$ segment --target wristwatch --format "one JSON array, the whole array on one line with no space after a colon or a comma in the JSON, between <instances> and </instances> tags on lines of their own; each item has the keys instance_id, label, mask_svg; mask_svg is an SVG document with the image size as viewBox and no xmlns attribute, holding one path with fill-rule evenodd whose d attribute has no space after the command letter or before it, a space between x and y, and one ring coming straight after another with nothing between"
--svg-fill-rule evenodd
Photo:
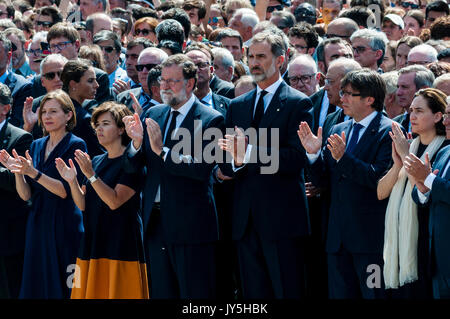
<instances>
[{"instance_id":1,"label":"wristwatch","mask_svg":"<svg viewBox=\"0 0 450 319\"><path fill-rule=\"evenodd\" d=\"M95 174L88 179L88 180L90 184L93 184L96 180L97 182L98 177L97 174Z\"/></svg>"}]
</instances>

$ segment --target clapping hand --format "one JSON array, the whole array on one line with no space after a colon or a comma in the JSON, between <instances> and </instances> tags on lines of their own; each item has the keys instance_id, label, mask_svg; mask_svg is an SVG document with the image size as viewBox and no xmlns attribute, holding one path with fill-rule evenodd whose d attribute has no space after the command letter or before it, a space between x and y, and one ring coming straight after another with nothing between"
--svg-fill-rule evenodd
<instances>
[{"instance_id":1,"label":"clapping hand","mask_svg":"<svg viewBox=\"0 0 450 319\"><path fill-rule=\"evenodd\" d=\"M133 141L133 145L135 149L139 149L142 143L143 137L143 126L138 114L136 113L132 116L124 116L123 120L127 134Z\"/></svg>"},{"instance_id":2,"label":"clapping hand","mask_svg":"<svg viewBox=\"0 0 450 319\"><path fill-rule=\"evenodd\" d=\"M300 140L303 146L307 153L311 154L315 154L321 149L322 143L322 127L319 127L318 131L318 135L316 136L313 134L307 122L302 122L299 126L299 130L297 132Z\"/></svg>"},{"instance_id":3,"label":"clapping hand","mask_svg":"<svg viewBox=\"0 0 450 319\"><path fill-rule=\"evenodd\" d=\"M163 149L162 133L159 124L151 118L147 118L146 121L146 127L149 139L150 144L152 151L158 155L159 156Z\"/></svg>"},{"instance_id":4,"label":"clapping hand","mask_svg":"<svg viewBox=\"0 0 450 319\"><path fill-rule=\"evenodd\" d=\"M31 132L34 126L38 120L39 108L37 108L36 112L32 112L33 101L33 97L27 97L24 103L23 112L24 125L23 127L25 131Z\"/></svg>"},{"instance_id":5,"label":"clapping hand","mask_svg":"<svg viewBox=\"0 0 450 319\"><path fill-rule=\"evenodd\" d=\"M20 161L16 159L7 152L7 151L3 149L1 150L0 151L0 163L6 168L11 171L15 168L13 165L20 164ZM15 152L15 150L12 151Z\"/></svg>"},{"instance_id":6,"label":"clapping hand","mask_svg":"<svg viewBox=\"0 0 450 319\"><path fill-rule=\"evenodd\" d=\"M219 139L218 146L223 150L230 153L232 156L236 166L240 166L243 165L244 159L248 144L248 138L244 134L242 130L237 127L235 127L236 134L231 135L226 133L225 139Z\"/></svg>"},{"instance_id":7,"label":"clapping hand","mask_svg":"<svg viewBox=\"0 0 450 319\"><path fill-rule=\"evenodd\" d=\"M19 156L17 152L13 148L12 155L13 155L15 160L16 160L16 163L11 165L12 169L11 170L12 173L14 173L22 175L26 175L32 178L33 178L37 175L38 171L34 168L31 156L30 155L28 149L25 154L26 157L20 156Z\"/></svg>"},{"instance_id":8,"label":"clapping hand","mask_svg":"<svg viewBox=\"0 0 450 319\"><path fill-rule=\"evenodd\" d=\"M113 89L116 94L119 94L123 92L131 89L131 87L130 82L126 82L122 80L118 79L113 83Z\"/></svg>"},{"instance_id":9,"label":"clapping hand","mask_svg":"<svg viewBox=\"0 0 450 319\"><path fill-rule=\"evenodd\" d=\"M392 124L392 129L389 133L392 139L395 144L395 147L396 151L402 160L403 161L408 154L409 152L409 148L410 146L408 141L404 135L398 123L394 122Z\"/></svg>"},{"instance_id":10,"label":"clapping hand","mask_svg":"<svg viewBox=\"0 0 450 319\"><path fill-rule=\"evenodd\" d=\"M331 136L328 139L328 143L327 147L330 151L333 158L337 161L341 159L345 152L346 148L346 141L345 132L342 132L340 137L338 134L329 135Z\"/></svg>"},{"instance_id":11,"label":"clapping hand","mask_svg":"<svg viewBox=\"0 0 450 319\"><path fill-rule=\"evenodd\" d=\"M70 159L68 160L70 167L67 166L64 161L60 158L56 158L55 161L56 167L60 175L65 181L69 183L73 183L76 179L77 173L76 167L74 165L73 161Z\"/></svg>"},{"instance_id":12,"label":"clapping hand","mask_svg":"<svg viewBox=\"0 0 450 319\"><path fill-rule=\"evenodd\" d=\"M392 140L392 157L394 165L395 166L401 168L403 165L402 159L401 158L397 152L396 147L394 142Z\"/></svg>"},{"instance_id":13,"label":"clapping hand","mask_svg":"<svg viewBox=\"0 0 450 319\"><path fill-rule=\"evenodd\" d=\"M136 113L140 116L142 115L143 111L143 109L139 102L136 98L134 94L131 91L130 94L131 99L132 97L133 102L132 106L135 112Z\"/></svg>"},{"instance_id":14,"label":"clapping hand","mask_svg":"<svg viewBox=\"0 0 450 319\"><path fill-rule=\"evenodd\" d=\"M95 173L92 167L92 162L89 155L87 153L77 149L75 152L75 160L79 166L83 174L88 178L90 178L95 175ZM70 165L70 161L69 159L69 163Z\"/></svg>"}]
</instances>

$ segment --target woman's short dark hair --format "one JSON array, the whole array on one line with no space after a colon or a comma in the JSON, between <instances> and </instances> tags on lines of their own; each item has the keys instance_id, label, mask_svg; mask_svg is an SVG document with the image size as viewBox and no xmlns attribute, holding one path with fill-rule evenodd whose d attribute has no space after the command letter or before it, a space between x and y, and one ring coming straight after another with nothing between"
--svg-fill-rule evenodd
<instances>
[{"instance_id":1,"label":"woman's short dark hair","mask_svg":"<svg viewBox=\"0 0 450 319\"><path fill-rule=\"evenodd\" d=\"M69 120L66 125L66 131L70 132L75 128L76 124L76 112L72 101L69 95L65 91L58 89L59 90L52 91L46 94L41 101L38 116L38 124L42 127L44 135L48 135L48 132L46 132L45 128L42 124L42 118L43 108L46 102L50 100L56 100L60 104L62 111L66 114L72 111L72 116Z\"/></svg>"},{"instance_id":2,"label":"woman's short dark hair","mask_svg":"<svg viewBox=\"0 0 450 319\"><path fill-rule=\"evenodd\" d=\"M428 107L432 112L434 114L440 112L444 115L447 105L446 101L447 95L439 89L431 88L424 88L415 93L415 97L420 96L427 100ZM443 123L443 117L441 120L435 124L436 132L437 135L446 135L446 129Z\"/></svg>"},{"instance_id":3,"label":"woman's short dark hair","mask_svg":"<svg viewBox=\"0 0 450 319\"><path fill-rule=\"evenodd\" d=\"M360 93L362 98L369 97L373 97L374 101L371 107L377 111L382 112L384 105L384 101L386 93L386 87L385 83L380 74L375 71L368 69L362 69L349 72L344 77L341 82L341 88L345 88L348 84L349 85Z\"/></svg>"},{"instance_id":4,"label":"woman's short dark hair","mask_svg":"<svg viewBox=\"0 0 450 319\"><path fill-rule=\"evenodd\" d=\"M93 66L87 60L81 59L76 60L71 60L66 63L61 74L61 79L63 83L63 90L69 93L69 85L71 80L76 81L74 82L79 82L81 78L88 69Z\"/></svg>"},{"instance_id":5,"label":"woman's short dark hair","mask_svg":"<svg viewBox=\"0 0 450 319\"><path fill-rule=\"evenodd\" d=\"M128 145L131 140L128 136L125 131L125 126L123 121L123 117L134 114L124 105L113 101L108 101L103 103L96 108L94 110L92 114L91 121L91 125L95 131L98 124L98 118L105 113L109 112L114 120L114 121L118 128L123 128L124 132L121 136L121 142L124 146Z\"/></svg>"}]
</instances>

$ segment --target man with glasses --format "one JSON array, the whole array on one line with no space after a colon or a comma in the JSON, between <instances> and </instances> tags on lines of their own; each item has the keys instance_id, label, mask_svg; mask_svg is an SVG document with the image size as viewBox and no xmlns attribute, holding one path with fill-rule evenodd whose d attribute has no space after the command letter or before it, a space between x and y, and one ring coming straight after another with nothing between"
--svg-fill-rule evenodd
<instances>
[{"instance_id":1,"label":"man with glasses","mask_svg":"<svg viewBox=\"0 0 450 319\"><path fill-rule=\"evenodd\" d=\"M112 88L114 83L118 80L125 82L129 81L126 71L119 66L119 62L121 49L121 43L118 35L111 31L104 30L96 33L93 39L93 43L98 45L101 49L103 54L106 71L109 77L110 87Z\"/></svg>"},{"instance_id":2,"label":"man with glasses","mask_svg":"<svg viewBox=\"0 0 450 319\"><path fill-rule=\"evenodd\" d=\"M26 40L24 33L20 29L14 28L9 28L4 31L4 35L11 41L12 49L12 57L11 59L13 72L26 78L29 76L34 74L29 65L27 55L26 57L24 47Z\"/></svg>"},{"instance_id":3,"label":"man with glasses","mask_svg":"<svg viewBox=\"0 0 450 319\"><path fill-rule=\"evenodd\" d=\"M331 38L337 37L347 41L351 45L350 39L351 35L359 29L358 25L354 20L347 18L336 18L335 20L331 21L327 28L326 33L326 38L330 39Z\"/></svg>"},{"instance_id":4,"label":"man with glasses","mask_svg":"<svg viewBox=\"0 0 450 319\"><path fill-rule=\"evenodd\" d=\"M313 58L309 55L302 54L297 56L290 62L288 70L290 86L307 95L307 96L311 96L319 90L318 82L320 75L317 71L317 67L315 62Z\"/></svg>"},{"instance_id":5,"label":"man with glasses","mask_svg":"<svg viewBox=\"0 0 450 319\"><path fill-rule=\"evenodd\" d=\"M202 24L206 14L206 6L204 1L200 0L185 0L187 1L183 1L182 9L188 14L191 24L192 24L199 27Z\"/></svg>"},{"instance_id":6,"label":"man with glasses","mask_svg":"<svg viewBox=\"0 0 450 319\"><path fill-rule=\"evenodd\" d=\"M400 6L402 7L405 12L406 13L411 10L415 9L419 9L420 7L419 2L420 4L420 0L410 0L406 1L402 1L400 2Z\"/></svg>"},{"instance_id":7,"label":"man with glasses","mask_svg":"<svg viewBox=\"0 0 450 319\"><path fill-rule=\"evenodd\" d=\"M215 164L201 159L204 148L211 142L202 139L203 133L210 128L224 129L224 118L220 113L211 108L200 103L193 94L196 85L197 67L186 55L178 54L169 57L162 65L162 73L159 80L163 104L148 109L143 125L138 115L124 117L126 131L132 141L127 154L128 166L141 170L144 166L148 169L143 192L143 218L144 242L149 269L151 299L204 299L216 297L216 247L218 239L217 215L211 190L211 174ZM181 148L174 147L179 141L175 136L183 130L181 137L183 143L190 146ZM202 122L201 128L194 127L194 120ZM200 145L193 140L202 140Z\"/></svg>"},{"instance_id":8,"label":"man with glasses","mask_svg":"<svg viewBox=\"0 0 450 319\"><path fill-rule=\"evenodd\" d=\"M382 278L379 285L370 286L372 272L368 267L372 265L383 265L384 218L388 200L379 201L377 197L376 187L379 179L385 174L391 163L391 140L389 133L393 122L382 114L385 91L385 85L380 75L372 70L364 69L348 72L342 80L340 96L345 114L353 118L333 127L327 140L329 145L322 146L323 142L321 134L316 137L305 122L301 123L299 130L299 137L306 150L312 170L311 176L316 185L329 188L331 195L326 247L328 266L329 299L382 299L386 297ZM381 271L376 274L382 276Z\"/></svg>"},{"instance_id":9,"label":"man with glasses","mask_svg":"<svg viewBox=\"0 0 450 319\"><path fill-rule=\"evenodd\" d=\"M35 31L38 32L43 31L47 31L55 24L63 21L63 17L59 10L52 6L48 6L50 7L43 7L38 10L37 15L35 19Z\"/></svg>"},{"instance_id":10,"label":"man with glasses","mask_svg":"<svg viewBox=\"0 0 450 319\"><path fill-rule=\"evenodd\" d=\"M427 64L438 61L437 57L438 53L433 47L427 44L421 44L419 45L414 47L409 51L407 59L407 65L414 65L414 64L426 66Z\"/></svg>"},{"instance_id":11,"label":"man with glasses","mask_svg":"<svg viewBox=\"0 0 450 319\"><path fill-rule=\"evenodd\" d=\"M148 86L148 74L151 69L158 65L162 64L168 57L168 56L163 50L149 46L140 53L137 62L136 67L138 78L141 87L136 88L125 91L119 94L116 99L119 103L124 104L131 110L134 110L133 104L135 104L133 98L131 97L132 93L139 103L140 107L139 115L142 115L144 111L151 107L160 103L152 98L153 95L151 90Z\"/></svg>"},{"instance_id":12,"label":"man with glasses","mask_svg":"<svg viewBox=\"0 0 450 319\"><path fill-rule=\"evenodd\" d=\"M377 31L373 29L362 29L357 31L352 35L350 39L352 46L354 54L355 60L360 63L361 66L367 68L377 71L382 72L379 67L383 61L383 58L386 51L386 47L388 40L386 36L383 32Z\"/></svg>"},{"instance_id":13,"label":"man with glasses","mask_svg":"<svg viewBox=\"0 0 450 319\"><path fill-rule=\"evenodd\" d=\"M32 87L31 83L22 76L8 70L8 66L10 65L12 56L12 42L2 33L0 33L0 82L8 86L11 92L12 99L13 99L10 118L9 122L13 125L21 128L23 124L22 111L26 97L30 96Z\"/></svg>"},{"instance_id":14,"label":"man with glasses","mask_svg":"<svg viewBox=\"0 0 450 319\"><path fill-rule=\"evenodd\" d=\"M317 33L313 27L309 24L304 22L300 22L290 29L288 33L289 41L291 45L295 47L296 52L300 54L308 54L312 56L314 53L315 49L319 43L319 37Z\"/></svg>"},{"instance_id":15,"label":"man with glasses","mask_svg":"<svg viewBox=\"0 0 450 319\"><path fill-rule=\"evenodd\" d=\"M266 11L266 20L269 21L270 21L272 14L272 12L277 11L282 11L285 5L285 0L269 0Z\"/></svg>"}]
</instances>

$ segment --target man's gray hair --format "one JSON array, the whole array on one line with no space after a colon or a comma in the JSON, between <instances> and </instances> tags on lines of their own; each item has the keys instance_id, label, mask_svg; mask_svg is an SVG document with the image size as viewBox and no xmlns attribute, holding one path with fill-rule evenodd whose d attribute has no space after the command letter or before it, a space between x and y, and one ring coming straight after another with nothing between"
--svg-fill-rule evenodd
<instances>
[{"instance_id":1,"label":"man's gray hair","mask_svg":"<svg viewBox=\"0 0 450 319\"><path fill-rule=\"evenodd\" d=\"M249 26L253 28L259 21L259 19L257 15L254 10L247 8L239 8L241 9L237 9L233 15L232 19L237 16L241 16L240 20L242 24L246 25L244 26Z\"/></svg>"},{"instance_id":2,"label":"man's gray hair","mask_svg":"<svg viewBox=\"0 0 450 319\"><path fill-rule=\"evenodd\" d=\"M68 59L62 55L60 54L50 54L43 59L40 64L40 72L41 76L43 73L43 69L45 64L51 62L55 62L60 61L65 65L68 61Z\"/></svg>"},{"instance_id":3,"label":"man's gray hair","mask_svg":"<svg viewBox=\"0 0 450 319\"><path fill-rule=\"evenodd\" d=\"M351 35L350 40L352 43L356 38L368 40L368 44L372 50L382 50L382 55L378 61L378 65L381 65L386 51L386 47L388 42L388 39L384 32L378 31L374 29L362 29L355 32Z\"/></svg>"},{"instance_id":4,"label":"man's gray hair","mask_svg":"<svg viewBox=\"0 0 450 319\"><path fill-rule=\"evenodd\" d=\"M313 69L313 73L316 74L318 70L317 71L317 67L316 63L312 57L308 54L301 54L294 56L294 57L289 64L289 68L288 68L289 70L291 66L295 64L303 64L309 66Z\"/></svg>"},{"instance_id":5,"label":"man's gray hair","mask_svg":"<svg viewBox=\"0 0 450 319\"><path fill-rule=\"evenodd\" d=\"M353 59L342 57L338 58L338 59L331 61L329 67L328 65L328 70L332 67L336 67L341 68L341 69L344 75L352 71L358 70L362 69L361 65Z\"/></svg>"},{"instance_id":6,"label":"man's gray hair","mask_svg":"<svg viewBox=\"0 0 450 319\"><path fill-rule=\"evenodd\" d=\"M32 43L35 42L43 42L47 43L47 37L48 31L40 31L36 33L35 33L32 39Z\"/></svg>"},{"instance_id":7,"label":"man's gray hair","mask_svg":"<svg viewBox=\"0 0 450 319\"><path fill-rule=\"evenodd\" d=\"M1 31L5 30L9 28L16 28L16 26L11 20L7 19L0 19L0 27Z\"/></svg>"},{"instance_id":8,"label":"man's gray hair","mask_svg":"<svg viewBox=\"0 0 450 319\"><path fill-rule=\"evenodd\" d=\"M270 44L272 54L276 57L284 55L286 51L285 49L286 45L283 40L283 37L270 31L264 31L255 35L251 40L250 46L254 43L259 43L266 42Z\"/></svg>"},{"instance_id":9,"label":"man's gray hair","mask_svg":"<svg viewBox=\"0 0 450 319\"><path fill-rule=\"evenodd\" d=\"M5 105L12 104L12 99L11 92L8 86L2 83L0 83L0 104Z\"/></svg>"},{"instance_id":10,"label":"man's gray hair","mask_svg":"<svg viewBox=\"0 0 450 319\"><path fill-rule=\"evenodd\" d=\"M444 74L438 77L434 80L433 85L432 87L435 88L439 85L443 83L444 82L449 82L450 84L450 73L446 73L448 74Z\"/></svg>"},{"instance_id":11,"label":"man's gray hair","mask_svg":"<svg viewBox=\"0 0 450 319\"><path fill-rule=\"evenodd\" d=\"M232 67L234 72L234 60L233 56L230 51L224 48L213 48L212 51L214 57L214 61L216 61L220 60L222 65L226 68Z\"/></svg>"},{"instance_id":12,"label":"man's gray hair","mask_svg":"<svg viewBox=\"0 0 450 319\"><path fill-rule=\"evenodd\" d=\"M398 79L399 77L398 71L392 71L385 73L381 74L381 76L384 81L386 85L386 93L388 94L392 94L396 92L397 90Z\"/></svg>"},{"instance_id":13,"label":"man's gray hair","mask_svg":"<svg viewBox=\"0 0 450 319\"><path fill-rule=\"evenodd\" d=\"M148 47L141 51L140 55L139 53L138 62L142 56L149 53L156 55L159 57L159 64L161 64L167 60L168 56L168 54L164 51L161 49L154 47Z\"/></svg>"},{"instance_id":14,"label":"man's gray hair","mask_svg":"<svg viewBox=\"0 0 450 319\"><path fill-rule=\"evenodd\" d=\"M411 49L408 54L408 58L413 53L419 52L426 55L428 58L429 62L434 62L438 61L437 57L438 53L431 45L425 44L421 44L411 48Z\"/></svg>"},{"instance_id":15,"label":"man's gray hair","mask_svg":"<svg viewBox=\"0 0 450 319\"><path fill-rule=\"evenodd\" d=\"M432 87L435 78L433 73L422 65L410 65L412 66L407 66L399 70L399 76L400 76L407 73L415 73L415 77L414 82L416 87L416 91L424 87Z\"/></svg>"},{"instance_id":16,"label":"man's gray hair","mask_svg":"<svg viewBox=\"0 0 450 319\"><path fill-rule=\"evenodd\" d=\"M7 37L11 35L15 35L19 40L22 44L23 47L25 45L26 39L23 31L15 27L13 28L9 28L2 32L7 36Z\"/></svg>"}]
</instances>

